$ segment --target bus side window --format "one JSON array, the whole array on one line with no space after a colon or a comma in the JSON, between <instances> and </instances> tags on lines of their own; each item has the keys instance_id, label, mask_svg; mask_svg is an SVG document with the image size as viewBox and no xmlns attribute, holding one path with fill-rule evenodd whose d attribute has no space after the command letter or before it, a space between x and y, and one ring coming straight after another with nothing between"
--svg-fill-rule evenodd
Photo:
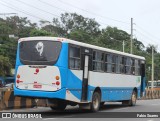
<instances>
[{"instance_id":1,"label":"bus side window","mask_svg":"<svg viewBox=\"0 0 160 121\"><path fill-rule=\"evenodd\" d=\"M130 62L131 58L129 57L127 57L126 60L125 68L125 72L126 74L130 74L131 72L131 60Z\"/></svg>"},{"instance_id":2,"label":"bus side window","mask_svg":"<svg viewBox=\"0 0 160 121\"><path fill-rule=\"evenodd\" d=\"M72 69L80 69L80 47L74 47L70 46L69 53L69 67Z\"/></svg>"},{"instance_id":3,"label":"bus side window","mask_svg":"<svg viewBox=\"0 0 160 121\"><path fill-rule=\"evenodd\" d=\"M98 71L104 71L104 53L97 51L93 51L93 70Z\"/></svg>"},{"instance_id":4,"label":"bus side window","mask_svg":"<svg viewBox=\"0 0 160 121\"><path fill-rule=\"evenodd\" d=\"M131 75L135 75L135 59L132 58L131 61Z\"/></svg>"},{"instance_id":5,"label":"bus side window","mask_svg":"<svg viewBox=\"0 0 160 121\"><path fill-rule=\"evenodd\" d=\"M117 56L113 55L112 56L112 72L115 73L116 71L116 62Z\"/></svg>"},{"instance_id":6,"label":"bus side window","mask_svg":"<svg viewBox=\"0 0 160 121\"><path fill-rule=\"evenodd\" d=\"M116 73L120 73L120 62L121 56L117 56L117 60L116 64L117 62Z\"/></svg>"},{"instance_id":7,"label":"bus side window","mask_svg":"<svg viewBox=\"0 0 160 121\"><path fill-rule=\"evenodd\" d=\"M135 75L140 75L140 61L136 59L135 62Z\"/></svg>"},{"instance_id":8,"label":"bus side window","mask_svg":"<svg viewBox=\"0 0 160 121\"><path fill-rule=\"evenodd\" d=\"M126 61L126 57L122 57L121 69L121 73L125 74L125 69Z\"/></svg>"},{"instance_id":9,"label":"bus side window","mask_svg":"<svg viewBox=\"0 0 160 121\"><path fill-rule=\"evenodd\" d=\"M105 54L105 72L111 72L111 66L112 68L111 61L111 54Z\"/></svg>"}]
</instances>

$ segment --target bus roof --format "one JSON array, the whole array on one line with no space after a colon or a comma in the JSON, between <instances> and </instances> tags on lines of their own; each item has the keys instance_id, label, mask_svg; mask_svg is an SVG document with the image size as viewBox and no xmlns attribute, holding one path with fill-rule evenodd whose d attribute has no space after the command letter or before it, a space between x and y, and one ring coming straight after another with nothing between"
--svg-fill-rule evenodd
<instances>
[{"instance_id":1,"label":"bus roof","mask_svg":"<svg viewBox=\"0 0 160 121\"><path fill-rule=\"evenodd\" d=\"M25 41L40 40L50 40L57 41L57 40L65 43L69 43L85 47L94 49L103 51L110 52L116 54L127 56L143 60L145 60L145 59L144 57L131 54L127 53L114 50L106 48L93 45L80 42L77 41L64 38L56 37L46 37L42 36L42 37L40 36L38 37L32 37L20 38L18 42Z\"/></svg>"}]
</instances>

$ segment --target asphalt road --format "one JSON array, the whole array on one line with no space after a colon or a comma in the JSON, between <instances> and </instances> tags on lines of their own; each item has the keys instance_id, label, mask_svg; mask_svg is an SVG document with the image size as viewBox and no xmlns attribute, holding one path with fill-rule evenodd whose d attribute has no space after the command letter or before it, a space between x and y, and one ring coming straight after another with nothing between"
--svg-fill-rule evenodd
<instances>
[{"instance_id":1,"label":"asphalt road","mask_svg":"<svg viewBox=\"0 0 160 121\"><path fill-rule=\"evenodd\" d=\"M2 112L12 112L16 113L16 112L20 113L24 112L26 113L30 113L34 112L35 113L39 113L42 115L42 119L22 119L25 120L38 120L49 121L53 120L64 121L69 121L73 120L74 121L75 119L81 121L85 120L90 121L104 120L107 121L138 121L160 121L160 99L156 99L152 100L139 100L137 101L137 105L133 107L129 107L121 105L121 103L105 103L105 104L100 110L98 113L91 113L87 111L85 111L79 110L78 106L70 107L72 106L67 106L67 108L65 111L61 112L56 112L52 111L49 107L42 107L26 109L22 109L6 110ZM153 117L147 118L142 118L139 116L143 116L147 115L147 117L149 113L149 116L154 116L154 117L158 115L159 118L151 118ZM12 119L11 120L15 121L18 119ZM112 117L110 118L102 118L104 117ZM121 116L124 118L118 118L121 117ZM5 120L9 120L7 119L2 119ZM117 117L117 118L113 118L113 117ZM135 118L130 118L132 117L134 117ZM127 118L128 116L129 118Z\"/></svg>"}]
</instances>

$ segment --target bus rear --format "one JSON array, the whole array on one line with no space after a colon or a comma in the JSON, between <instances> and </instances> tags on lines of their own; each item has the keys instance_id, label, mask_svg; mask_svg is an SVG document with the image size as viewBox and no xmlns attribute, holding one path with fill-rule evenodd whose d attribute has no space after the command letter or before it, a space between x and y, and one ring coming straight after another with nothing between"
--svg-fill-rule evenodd
<instances>
[{"instance_id":1,"label":"bus rear","mask_svg":"<svg viewBox=\"0 0 160 121\"><path fill-rule=\"evenodd\" d=\"M65 91L64 84L62 81L63 78L66 78L65 75L67 67L66 62L62 61L62 58L67 59L67 55L62 54L67 50L67 43L64 43L64 47L61 41L60 41L56 38L34 37L36 38L23 38L19 40L18 45L17 55L16 64L16 75L15 86L14 91L15 95L22 96L34 97L39 98L59 98L64 99Z\"/></svg>"}]
</instances>

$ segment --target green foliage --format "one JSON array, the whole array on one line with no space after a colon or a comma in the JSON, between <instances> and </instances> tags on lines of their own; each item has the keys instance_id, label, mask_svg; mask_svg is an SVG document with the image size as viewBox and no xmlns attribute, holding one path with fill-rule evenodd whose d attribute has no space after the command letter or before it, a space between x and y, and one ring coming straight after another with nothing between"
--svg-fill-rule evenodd
<instances>
[{"instance_id":1,"label":"green foliage","mask_svg":"<svg viewBox=\"0 0 160 121\"><path fill-rule=\"evenodd\" d=\"M6 57L8 57L10 61L12 69L13 68L15 67L16 50L17 46L17 40L13 39L8 39L10 40L5 40L3 41L4 43L0 45L0 55Z\"/></svg>"},{"instance_id":2,"label":"green foliage","mask_svg":"<svg viewBox=\"0 0 160 121\"><path fill-rule=\"evenodd\" d=\"M84 31L85 30L74 30L76 31L72 31L69 35L69 38L77 41L88 43L92 43L92 36Z\"/></svg>"},{"instance_id":3,"label":"green foliage","mask_svg":"<svg viewBox=\"0 0 160 121\"><path fill-rule=\"evenodd\" d=\"M11 65L10 61L8 57L5 57L0 55L0 74L1 76L10 75L11 73Z\"/></svg>"},{"instance_id":4,"label":"green foliage","mask_svg":"<svg viewBox=\"0 0 160 121\"><path fill-rule=\"evenodd\" d=\"M31 29L30 36L54 36L52 34L44 30L33 29L32 31Z\"/></svg>"},{"instance_id":5,"label":"green foliage","mask_svg":"<svg viewBox=\"0 0 160 121\"><path fill-rule=\"evenodd\" d=\"M83 42L112 49L120 51L122 51L123 45L122 45L124 40L125 46L125 52L130 53L130 34L124 31L117 28L118 27L114 27L106 26L108 27L102 29L100 28L100 24L93 19L87 18L81 15L79 15L75 13L64 13L63 15L62 13L60 18L53 18L53 22L47 21L43 21L45 20L40 21L40 27L35 23L33 23L25 17L17 17L19 16L8 17L4 20L5 19L0 18L0 76L5 74L10 73L10 68L14 68L15 64L16 55L17 41L18 38L32 36L53 36L64 37L72 39L81 42ZM146 59L146 70L147 78L150 79L151 70L149 70L149 66L151 69L151 55L152 45L148 45L146 50L142 42L134 37L133 42L133 54L144 56ZM155 57L155 77L156 79L160 79L160 54L157 50L156 52L156 47L154 47ZM13 34L17 38L9 38L9 34Z\"/></svg>"}]
</instances>

